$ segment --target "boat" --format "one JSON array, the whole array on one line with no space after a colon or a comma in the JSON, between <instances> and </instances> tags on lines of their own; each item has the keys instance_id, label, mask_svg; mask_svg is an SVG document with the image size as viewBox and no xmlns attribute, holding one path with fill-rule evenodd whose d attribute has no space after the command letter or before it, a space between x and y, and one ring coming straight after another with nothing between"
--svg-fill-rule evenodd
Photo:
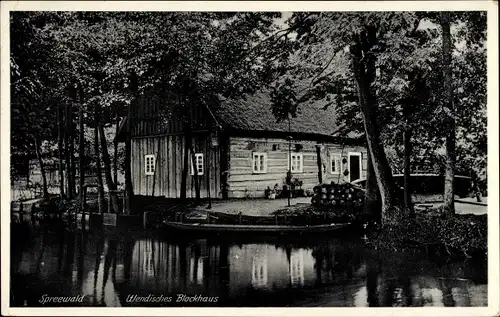
<instances>
[{"instance_id":1,"label":"boat","mask_svg":"<svg viewBox=\"0 0 500 317\"><path fill-rule=\"evenodd\" d=\"M165 228L184 231L190 231L212 233L274 233L278 234L295 233L326 233L336 231L350 226L350 223L336 223L312 225L262 225L240 224L222 224L200 223L201 222L193 223L189 223L169 221L164 221L163 223Z\"/></svg>"}]
</instances>

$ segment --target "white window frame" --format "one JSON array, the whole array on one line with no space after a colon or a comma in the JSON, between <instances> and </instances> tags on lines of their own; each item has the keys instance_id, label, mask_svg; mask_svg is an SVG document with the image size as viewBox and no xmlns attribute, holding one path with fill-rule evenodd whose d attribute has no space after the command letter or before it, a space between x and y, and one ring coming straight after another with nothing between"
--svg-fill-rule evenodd
<instances>
[{"instance_id":1,"label":"white window frame","mask_svg":"<svg viewBox=\"0 0 500 317\"><path fill-rule=\"evenodd\" d=\"M303 173L304 160L303 159L303 153L290 153L290 157L288 157L288 170L292 171L290 172L293 173ZM293 170L293 163L294 157L300 157L300 165L298 170ZM290 163L292 163L292 167L290 167Z\"/></svg>"},{"instance_id":2,"label":"white window frame","mask_svg":"<svg viewBox=\"0 0 500 317\"><path fill-rule=\"evenodd\" d=\"M341 154L337 153L331 153L330 156L330 173L333 174L342 174L343 172L343 167L342 158ZM337 162L337 158L338 160L338 167L336 163L335 165L336 169L335 172L332 168L332 162Z\"/></svg>"},{"instance_id":3,"label":"white window frame","mask_svg":"<svg viewBox=\"0 0 500 317\"><path fill-rule=\"evenodd\" d=\"M204 154L202 153L195 153L195 164L197 167L201 167L201 173L199 168L198 170L197 168L197 175L199 176L203 176L204 174ZM192 163L192 158L191 161L191 173L189 173L193 176L195 175L194 172L193 164ZM201 158L201 166L199 162L199 161Z\"/></svg>"},{"instance_id":4,"label":"white window frame","mask_svg":"<svg viewBox=\"0 0 500 317\"><path fill-rule=\"evenodd\" d=\"M145 175L154 175L155 167L155 155L153 154L147 154L149 155L145 155L145 161L144 165L145 169ZM149 159L151 162L151 164L149 166L148 163ZM151 169L148 169L148 167L151 167Z\"/></svg>"},{"instance_id":5,"label":"white window frame","mask_svg":"<svg viewBox=\"0 0 500 317\"><path fill-rule=\"evenodd\" d=\"M361 179L363 178L362 169L363 162L362 161L362 153L360 152L348 152L348 162L349 176L348 174L349 182L351 177L350 174L350 160L351 156L358 156L359 158L359 179ZM353 181L355 181L354 179Z\"/></svg>"},{"instance_id":6,"label":"white window frame","mask_svg":"<svg viewBox=\"0 0 500 317\"><path fill-rule=\"evenodd\" d=\"M253 152L252 155L252 169L253 173L258 174L262 174L267 173L267 153L263 152ZM264 165L262 167L260 164L260 157L264 157L263 158ZM255 169L255 164L257 158L257 160L259 169Z\"/></svg>"}]
</instances>

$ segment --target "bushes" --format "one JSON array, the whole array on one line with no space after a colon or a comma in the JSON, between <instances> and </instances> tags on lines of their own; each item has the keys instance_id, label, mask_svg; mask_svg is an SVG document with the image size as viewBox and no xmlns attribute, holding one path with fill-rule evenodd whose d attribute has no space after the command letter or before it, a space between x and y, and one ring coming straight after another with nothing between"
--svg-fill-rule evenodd
<instances>
[{"instance_id":1,"label":"bushes","mask_svg":"<svg viewBox=\"0 0 500 317\"><path fill-rule=\"evenodd\" d=\"M396 251L422 251L432 255L444 255L456 257L464 257L469 258L476 255L485 255L487 251L487 219L486 215L477 216L473 215L455 215L454 217L447 219L441 216L440 210L432 210L431 212L421 213L417 215L415 219L409 219L395 226L389 226L371 234L370 238L367 244L376 249L382 249Z\"/></svg>"}]
</instances>

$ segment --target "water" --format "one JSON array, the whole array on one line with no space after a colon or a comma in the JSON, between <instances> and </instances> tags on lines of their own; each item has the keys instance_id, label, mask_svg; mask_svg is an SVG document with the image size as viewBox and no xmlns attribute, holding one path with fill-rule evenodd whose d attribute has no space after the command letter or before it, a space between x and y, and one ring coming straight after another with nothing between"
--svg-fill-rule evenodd
<instances>
[{"instance_id":1,"label":"water","mask_svg":"<svg viewBox=\"0 0 500 317\"><path fill-rule=\"evenodd\" d=\"M11 272L11 306L109 306L113 307L136 306L310 306L334 307L353 306L359 307L378 306L487 306L487 265L472 262L439 264L420 256L405 254L389 254L365 249L362 239L348 238L342 239L330 237L307 239L261 239L252 241L247 238L234 242L227 239L211 239L178 237L156 232L70 231L64 229L30 228L12 225ZM63 304L39 303L44 296L82 296L81 302Z\"/></svg>"}]
</instances>

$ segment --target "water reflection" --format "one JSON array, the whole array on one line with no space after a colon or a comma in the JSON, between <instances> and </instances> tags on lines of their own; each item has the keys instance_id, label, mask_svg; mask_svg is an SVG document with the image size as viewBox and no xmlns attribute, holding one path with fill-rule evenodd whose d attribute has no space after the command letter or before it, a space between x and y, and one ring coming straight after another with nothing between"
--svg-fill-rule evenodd
<instances>
[{"instance_id":1,"label":"water reflection","mask_svg":"<svg viewBox=\"0 0 500 317\"><path fill-rule=\"evenodd\" d=\"M40 228L35 231L13 230L13 241L17 241L11 252L11 273L12 279L11 306L40 306L39 300L44 293L53 296L85 295L83 305L116 307L148 304L130 302L130 295L146 296L155 295L171 296L173 300L168 303L155 303L150 305L187 306L176 302L177 294L211 296L220 298L215 305L226 306L354 306L362 307L396 306L487 306L487 293L486 268L464 264L438 265L427 260L405 255L382 255L366 250L358 243L330 239L307 241L292 244L280 242L231 244L221 240L195 239L180 241L155 235L110 232L50 230Z\"/></svg>"}]
</instances>

